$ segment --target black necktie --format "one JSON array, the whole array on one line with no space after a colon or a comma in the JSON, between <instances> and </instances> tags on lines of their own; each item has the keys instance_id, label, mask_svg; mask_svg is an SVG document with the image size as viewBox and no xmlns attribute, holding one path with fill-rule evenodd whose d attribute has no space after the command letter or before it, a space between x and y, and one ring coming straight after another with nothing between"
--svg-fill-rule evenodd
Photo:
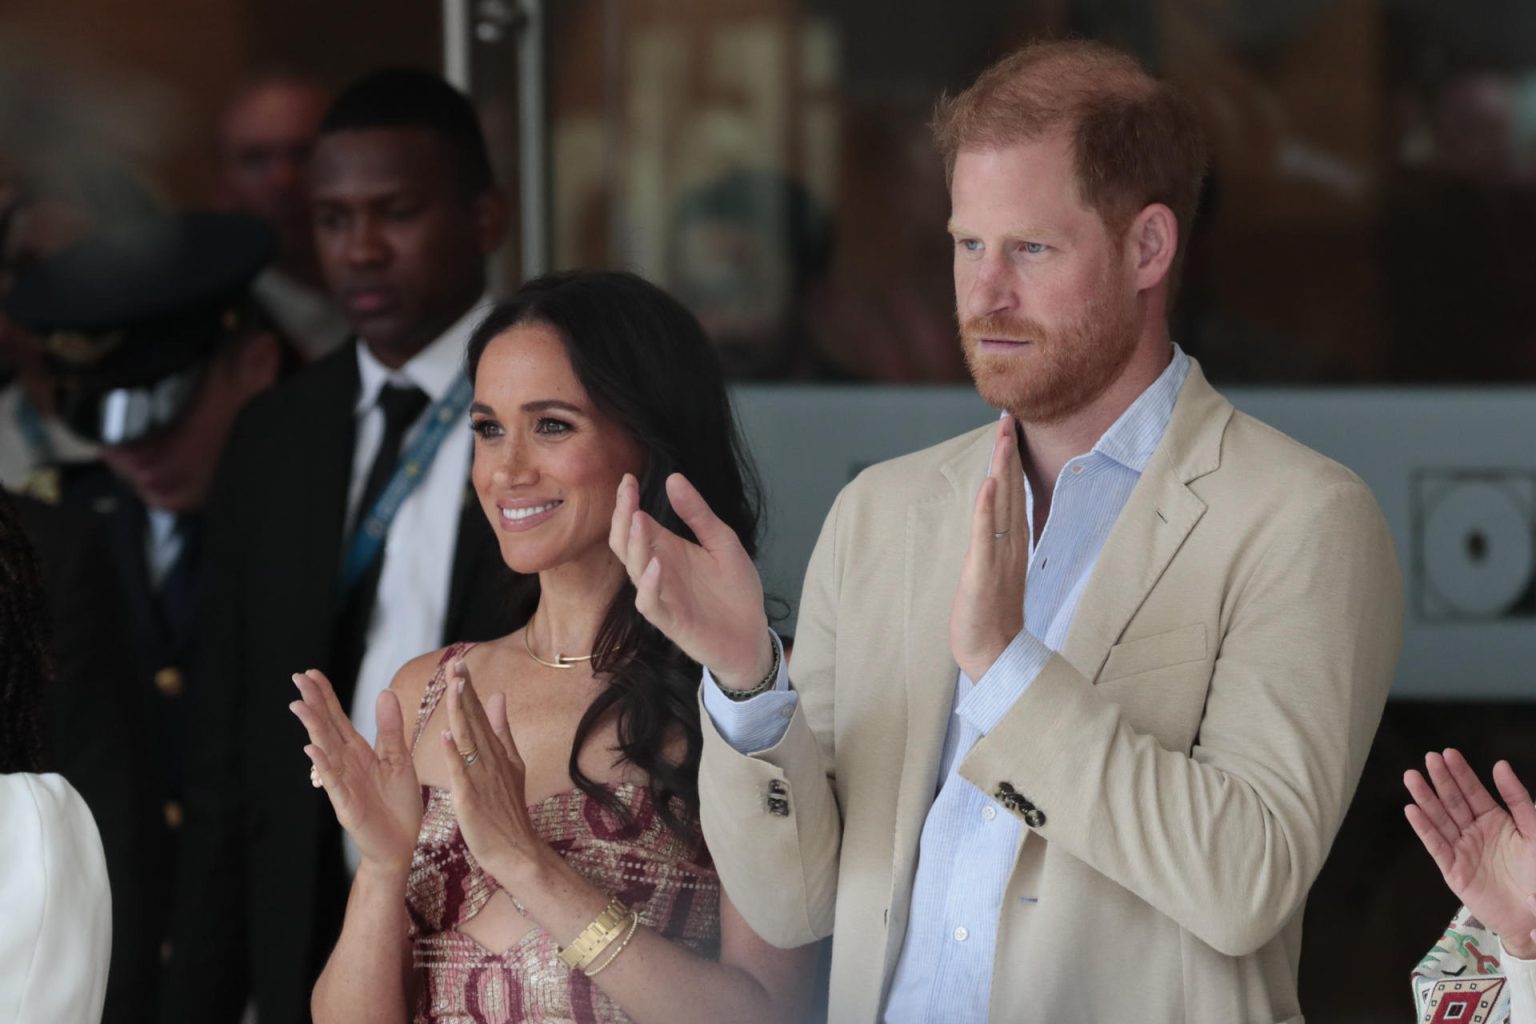
<instances>
[{"instance_id":1,"label":"black necktie","mask_svg":"<svg viewBox=\"0 0 1536 1024\"><path fill-rule=\"evenodd\" d=\"M399 461L404 436L429 403L428 396L418 387L384 384L377 398L377 406L383 414L384 430L378 452L371 466L354 519L354 531L361 525L392 477Z\"/></svg>"},{"instance_id":2,"label":"black necktie","mask_svg":"<svg viewBox=\"0 0 1536 1024\"><path fill-rule=\"evenodd\" d=\"M370 469L354 518L353 533L359 529L393 476L399 460L404 437L429 402L428 396L417 387L386 384L379 393L377 404L384 416L384 430L379 449ZM348 596L337 625L335 668L332 680L343 705L349 703L363 655L383 559L382 546Z\"/></svg>"}]
</instances>

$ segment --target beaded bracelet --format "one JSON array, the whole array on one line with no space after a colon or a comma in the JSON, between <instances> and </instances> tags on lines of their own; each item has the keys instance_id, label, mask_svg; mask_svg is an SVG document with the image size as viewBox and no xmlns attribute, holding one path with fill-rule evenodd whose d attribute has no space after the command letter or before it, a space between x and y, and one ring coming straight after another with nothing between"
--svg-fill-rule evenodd
<instances>
[{"instance_id":1,"label":"beaded bracelet","mask_svg":"<svg viewBox=\"0 0 1536 1024\"><path fill-rule=\"evenodd\" d=\"M750 689L746 690L734 690L723 687L719 687L723 695L729 699L737 702L744 701L768 691L773 688L776 683L779 671L781 658L779 646L770 633L770 643L772 651L772 662L770 668L762 681Z\"/></svg>"}]
</instances>

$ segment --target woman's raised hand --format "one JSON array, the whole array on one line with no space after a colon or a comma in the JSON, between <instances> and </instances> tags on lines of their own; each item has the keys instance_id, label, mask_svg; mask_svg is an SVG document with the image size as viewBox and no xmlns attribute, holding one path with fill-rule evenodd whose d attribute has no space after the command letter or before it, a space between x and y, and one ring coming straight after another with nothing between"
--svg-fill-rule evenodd
<instances>
[{"instance_id":1,"label":"woman's raised hand","mask_svg":"<svg viewBox=\"0 0 1536 1024\"><path fill-rule=\"evenodd\" d=\"M773 651L768 637L761 582L753 562L733 530L715 516L697 490L681 474L671 474L665 488L673 508L699 541L694 544L667 530L639 508L639 487L634 477L626 473L620 483L610 533L610 548L623 562L636 591L636 609L694 660L710 669L720 683L731 689L750 689L758 683L772 665Z\"/></svg>"},{"instance_id":2,"label":"woman's raised hand","mask_svg":"<svg viewBox=\"0 0 1536 1024\"><path fill-rule=\"evenodd\" d=\"M526 767L513 740L504 694L492 694L485 706L481 704L462 659L453 664L446 694L449 727L441 733L456 818L471 855L506 888L520 868L532 865L552 852L534 830L526 801Z\"/></svg>"},{"instance_id":3,"label":"woman's raised hand","mask_svg":"<svg viewBox=\"0 0 1536 1024\"><path fill-rule=\"evenodd\" d=\"M370 747L341 707L326 676L317 670L292 676L302 698L289 706L305 727L312 742L303 748L314 767L313 776L321 782L343 828L357 845L365 862L396 871L408 870L420 828L423 811L422 797L411 755L405 741L401 709L394 692L387 690L379 696L377 704L378 739L375 747Z\"/></svg>"},{"instance_id":4,"label":"woman's raised hand","mask_svg":"<svg viewBox=\"0 0 1536 1024\"><path fill-rule=\"evenodd\" d=\"M1428 781L1415 769L1405 773L1404 782L1415 802L1404 808L1407 818L1444 877L1445 882L1478 920L1497 934L1508 952L1522 959L1536 958L1536 811L1530 795L1505 760L1494 765L1493 779L1508 809L1493 798L1459 752L1449 748L1443 754L1429 753L1425 758Z\"/></svg>"}]
</instances>

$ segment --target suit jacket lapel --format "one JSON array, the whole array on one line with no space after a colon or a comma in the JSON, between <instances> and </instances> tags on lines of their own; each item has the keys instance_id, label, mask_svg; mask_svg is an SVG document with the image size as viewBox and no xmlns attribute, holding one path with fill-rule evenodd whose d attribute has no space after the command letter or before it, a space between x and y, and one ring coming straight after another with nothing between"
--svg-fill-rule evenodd
<instances>
[{"instance_id":1,"label":"suit jacket lapel","mask_svg":"<svg viewBox=\"0 0 1536 1024\"><path fill-rule=\"evenodd\" d=\"M932 496L908 506L904 553L902 662L906 670L907 732L901 765L895 826L893 891L909 894L922 827L935 796L945 736L951 715L958 670L952 655L948 630L951 609L969 540L970 517L976 489L985 475L992 433L989 428L940 469L945 478ZM886 978L900 949L906 913L893 920L886 948Z\"/></svg>"},{"instance_id":2,"label":"suit jacket lapel","mask_svg":"<svg viewBox=\"0 0 1536 1024\"><path fill-rule=\"evenodd\" d=\"M1186 485L1219 466L1221 438L1234 407L1208 385L1197 363L1193 362L1164 435L1112 529L1078 605L1061 654L1088 679L1094 679L1126 627L1204 512L1207 506Z\"/></svg>"},{"instance_id":3,"label":"suit jacket lapel","mask_svg":"<svg viewBox=\"0 0 1536 1024\"><path fill-rule=\"evenodd\" d=\"M313 424L304 434L305 451L284 454L300 461L304 481L300 495L276 508L288 508L292 524L287 535L303 542L304 551L294 551L295 563L312 583L293 594L294 600L310 604L304 615L292 617L289 621L311 623L325 634L315 639L327 653L324 663L329 666L334 650L339 575L343 545L347 538L346 509L352 473L356 430L354 408L360 383L354 347L349 343L333 356L335 363L319 364L315 368L333 376L327 387L317 389L325 398L312 409L297 410ZM344 707L351 695L337 693Z\"/></svg>"}]
</instances>

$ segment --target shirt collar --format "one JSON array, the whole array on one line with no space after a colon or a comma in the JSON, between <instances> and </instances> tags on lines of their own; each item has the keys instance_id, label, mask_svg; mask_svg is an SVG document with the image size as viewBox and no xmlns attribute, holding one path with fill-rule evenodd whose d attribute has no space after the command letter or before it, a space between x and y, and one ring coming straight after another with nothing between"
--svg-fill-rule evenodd
<instances>
[{"instance_id":1,"label":"shirt collar","mask_svg":"<svg viewBox=\"0 0 1536 1024\"><path fill-rule=\"evenodd\" d=\"M360 379L360 385L354 413L359 416L366 414L376 403L379 392L385 383L416 386L425 392L431 402L437 402L448 392L463 369L465 351L470 335L489 311L491 299L483 295L470 309L437 338L398 369L391 369L377 359L362 339L355 341Z\"/></svg>"},{"instance_id":2,"label":"shirt collar","mask_svg":"<svg viewBox=\"0 0 1536 1024\"><path fill-rule=\"evenodd\" d=\"M1190 360L1178 345L1174 343L1172 359L1160 376L1129 406L1093 447L1093 451L1107 457L1137 473L1142 471L1160 442L1170 421L1175 404L1190 369Z\"/></svg>"}]
</instances>

